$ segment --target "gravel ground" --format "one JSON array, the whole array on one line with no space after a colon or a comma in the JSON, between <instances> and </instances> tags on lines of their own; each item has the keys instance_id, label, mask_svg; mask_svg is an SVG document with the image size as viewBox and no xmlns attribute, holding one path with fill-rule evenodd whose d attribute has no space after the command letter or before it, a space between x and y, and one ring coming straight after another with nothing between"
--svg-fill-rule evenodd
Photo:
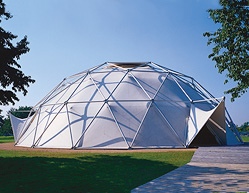
<instances>
[{"instance_id":1,"label":"gravel ground","mask_svg":"<svg viewBox=\"0 0 249 193\"><path fill-rule=\"evenodd\" d=\"M122 150L103 149L77 149L77 150L52 148L51 149L47 148L36 148L24 147L14 146L14 143L0 143L0 150L22 151L34 151L53 152L72 153L114 153L141 152L163 152L182 151L193 151L197 150L194 148L182 149L176 148L178 149L140 149Z\"/></svg>"}]
</instances>

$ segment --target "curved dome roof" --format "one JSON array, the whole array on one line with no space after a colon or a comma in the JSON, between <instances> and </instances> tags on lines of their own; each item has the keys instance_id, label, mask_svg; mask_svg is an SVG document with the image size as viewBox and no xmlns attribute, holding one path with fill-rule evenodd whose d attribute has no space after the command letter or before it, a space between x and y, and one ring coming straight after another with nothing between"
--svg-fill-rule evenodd
<instances>
[{"instance_id":1,"label":"curved dome roof","mask_svg":"<svg viewBox=\"0 0 249 193\"><path fill-rule=\"evenodd\" d=\"M155 148L176 147L183 148L191 146L218 144L224 145L231 141L239 141L237 133L233 131L229 132L229 141L227 138L228 134L227 129L229 125L226 119L224 102L223 98L219 99L214 97L198 83L195 79L191 77L151 62L128 63L112 62L107 62L100 65L66 78L59 84L33 108L36 113L19 124L19 129L14 129L16 145L37 147L60 148L119 148L123 149L136 148ZM204 136L209 136L207 141Z\"/></svg>"}]
</instances>

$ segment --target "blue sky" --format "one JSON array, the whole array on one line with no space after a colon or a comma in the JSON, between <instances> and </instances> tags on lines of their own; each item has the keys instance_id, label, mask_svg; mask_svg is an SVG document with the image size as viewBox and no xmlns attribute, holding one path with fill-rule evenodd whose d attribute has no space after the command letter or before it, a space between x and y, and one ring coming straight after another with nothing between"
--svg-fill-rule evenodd
<instances>
[{"instance_id":1,"label":"blue sky","mask_svg":"<svg viewBox=\"0 0 249 193\"><path fill-rule=\"evenodd\" d=\"M218 0L98 0L73 0L69 1L63 0L25 0L21 1L5 0L7 10L12 14L13 18L1 24L4 29L18 35L18 41L26 34L30 43L30 52L22 56L20 62L23 72L37 81L28 88L28 95L24 97L18 93L20 100L14 107L23 106L33 106L41 99L64 78L71 75L108 61L131 62L138 62L151 61L180 72L193 77L216 97L224 97L224 91L230 88L233 84L223 84L226 74L218 74L215 64L207 57L211 52L211 46L207 47L207 39L202 34L207 31L215 31L218 27L209 17L207 10L219 7ZM249 120L249 110L247 101L249 94L248 93L231 104L229 95L226 96L226 105L234 123L240 125ZM13 106L8 106L0 108L8 110Z\"/></svg>"}]
</instances>

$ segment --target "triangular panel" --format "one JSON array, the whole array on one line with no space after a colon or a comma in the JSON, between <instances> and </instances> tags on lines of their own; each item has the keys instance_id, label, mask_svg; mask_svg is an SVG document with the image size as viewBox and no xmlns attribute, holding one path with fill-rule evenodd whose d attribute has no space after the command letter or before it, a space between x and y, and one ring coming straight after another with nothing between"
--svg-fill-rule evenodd
<instances>
[{"instance_id":1,"label":"triangular panel","mask_svg":"<svg viewBox=\"0 0 249 193\"><path fill-rule=\"evenodd\" d=\"M18 141L17 145L30 147L34 145L34 144L40 137L49 124L51 123L60 110L62 108L63 104L60 104L56 105L52 105L40 107L40 108L37 113L33 116L30 122L25 124L25 129L24 127L20 138Z\"/></svg>"},{"instance_id":2,"label":"triangular panel","mask_svg":"<svg viewBox=\"0 0 249 193\"><path fill-rule=\"evenodd\" d=\"M135 135L144 116L148 107L148 102L111 102L113 103L109 103L111 109L116 119L119 126L125 137L128 144L131 145L131 143Z\"/></svg>"},{"instance_id":3,"label":"triangular panel","mask_svg":"<svg viewBox=\"0 0 249 193\"><path fill-rule=\"evenodd\" d=\"M68 109L69 121L70 126L72 135L72 139L74 146L81 147L83 146L84 136L80 138L89 126L97 114L99 110L100 110L104 103L103 102L99 102L93 103L90 102L86 103L79 103L69 104L67 105Z\"/></svg>"},{"instance_id":4,"label":"triangular panel","mask_svg":"<svg viewBox=\"0 0 249 193\"><path fill-rule=\"evenodd\" d=\"M68 122L67 109L65 105L64 106L64 107L54 115L55 117L51 121L46 127L44 131L44 132L37 136L38 137L37 142L35 145L39 147L49 147L51 148L59 146L62 148L71 148L72 146L71 134ZM40 124L39 127L41 126Z\"/></svg>"},{"instance_id":5,"label":"triangular panel","mask_svg":"<svg viewBox=\"0 0 249 193\"><path fill-rule=\"evenodd\" d=\"M198 89L194 87L194 85L189 82L183 81L182 79L176 78L175 78L176 80L184 91L192 101L199 100L201 100L206 99L203 94L203 93L198 90Z\"/></svg>"},{"instance_id":6,"label":"triangular panel","mask_svg":"<svg viewBox=\"0 0 249 193\"><path fill-rule=\"evenodd\" d=\"M99 101L104 101L104 98L98 90L93 81L91 77L91 76L88 75L88 76L79 82L80 83L75 91L71 92L71 96L72 95L68 101L69 102L78 102Z\"/></svg>"},{"instance_id":7,"label":"triangular panel","mask_svg":"<svg viewBox=\"0 0 249 193\"><path fill-rule=\"evenodd\" d=\"M91 76L96 85L103 96L105 100L106 99L109 98L109 97L116 87L120 82L125 75L125 72L121 71L116 71L114 68L113 70L107 73L95 73L91 74Z\"/></svg>"},{"instance_id":8,"label":"triangular panel","mask_svg":"<svg viewBox=\"0 0 249 193\"><path fill-rule=\"evenodd\" d=\"M142 72L138 70L133 70L131 73L133 74L143 88L150 97L150 98L154 99L155 96L158 91L158 90L166 77L168 73L161 72L161 73L153 71L148 71ZM146 76L144 75L146 72Z\"/></svg>"},{"instance_id":9,"label":"triangular panel","mask_svg":"<svg viewBox=\"0 0 249 193\"><path fill-rule=\"evenodd\" d=\"M181 102L163 101L155 101L155 103L160 110L164 116L168 121L172 127L173 130L175 131L182 142L183 143L185 143L186 139L186 133L188 119L187 121L186 117L188 117L190 112L189 108L190 104L188 103Z\"/></svg>"},{"instance_id":10,"label":"triangular panel","mask_svg":"<svg viewBox=\"0 0 249 193\"><path fill-rule=\"evenodd\" d=\"M69 91L71 90L73 86L71 86L68 84L66 88L65 88L61 91L60 92L54 91L56 93L54 93L47 99L45 104L47 105L51 105L59 103L64 103L69 97L71 92Z\"/></svg>"},{"instance_id":11,"label":"triangular panel","mask_svg":"<svg viewBox=\"0 0 249 193\"><path fill-rule=\"evenodd\" d=\"M170 127L166 122L157 109L153 104L150 108L143 123L142 124L140 129L136 137L132 146L134 148L153 148L172 147L184 147L181 143L177 138L177 137Z\"/></svg>"},{"instance_id":12,"label":"triangular panel","mask_svg":"<svg viewBox=\"0 0 249 193\"><path fill-rule=\"evenodd\" d=\"M128 73L119 85L115 90L110 98L110 100L130 100L128 101L137 100L147 100L151 99L149 97L143 89L130 73Z\"/></svg>"},{"instance_id":13,"label":"triangular panel","mask_svg":"<svg viewBox=\"0 0 249 193\"><path fill-rule=\"evenodd\" d=\"M210 128L213 134L214 134L221 145L227 145L226 132L225 114L225 108L224 101L222 101L217 107L208 121L211 127L212 128Z\"/></svg>"},{"instance_id":14,"label":"triangular panel","mask_svg":"<svg viewBox=\"0 0 249 193\"><path fill-rule=\"evenodd\" d=\"M126 149L129 147L128 146L120 131L120 130L115 122L107 104L105 104L105 105L100 112L84 135L83 146L81 147L86 148L116 148Z\"/></svg>"},{"instance_id":15,"label":"triangular panel","mask_svg":"<svg viewBox=\"0 0 249 193\"><path fill-rule=\"evenodd\" d=\"M184 93L179 86L171 76L172 75L168 75L166 80L165 80L156 97L155 96L155 100L162 100L179 101L190 101Z\"/></svg>"},{"instance_id":16,"label":"triangular panel","mask_svg":"<svg viewBox=\"0 0 249 193\"><path fill-rule=\"evenodd\" d=\"M32 147L31 146L33 145L34 137L36 129L37 122L39 115L40 114L37 114L33 115L31 120L29 121L31 122L25 122L27 123L23 125L25 126L23 127L19 137L17 141L16 142L16 146Z\"/></svg>"},{"instance_id":17,"label":"triangular panel","mask_svg":"<svg viewBox=\"0 0 249 193\"><path fill-rule=\"evenodd\" d=\"M187 146L191 143L194 138L206 123L215 110L216 108L213 109L209 111L205 111L200 109L195 106L195 104L191 104L190 113L190 115L188 121L188 128L186 144Z\"/></svg>"},{"instance_id":18,"label":"triangular panel","mask_svg":"<svg viewBox=\"0 0 249 193\"><path fill-rule=\"evenodd\" d=\"M18 138L19 138L22 131L23 127L25 123L28 118L27 119L23 119L16 117L10 113L9 115L12 127L14 138L15 142L16 142ZM29 120L31 118L30 116Z\"/></svg>"}]
</instances>

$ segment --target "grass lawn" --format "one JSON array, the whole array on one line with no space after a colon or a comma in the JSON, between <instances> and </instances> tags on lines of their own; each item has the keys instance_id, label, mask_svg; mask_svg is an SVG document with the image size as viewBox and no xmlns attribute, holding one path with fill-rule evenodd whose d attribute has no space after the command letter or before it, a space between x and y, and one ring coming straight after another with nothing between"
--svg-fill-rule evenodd
<instances>
[{"instance_id":1,"label":"grass lawn","mask_svg":"<svg viewBox=\"0 0 249 193\"><path fill-rule=\"evenodd\" d=\"M5 143L14 142L14 137L12 136L0 136L0 143Z\"/></svg>"},{"instance_id":2,"label":"grass lawn","mask_svg":"<svg viewBox=\"0 0 249 193\"><path fill-rule=\"evenodd\" d=\"M249 136L245 136L241 135L242 140L245 142L249 142Z\"/></svg>"},{"instance_id":3,"label":"grass lawn","mask_svg":"<svg viewBox=\"0 0 249 193\"><path fill-rule=\"evenodd\" d=\"M183 165L190 161L194 151L182 151L156 152L140 152L124 151L124 153L86 153L78 151L68 153L66 152L26 151L20 151L0 150L0 192L47 192L82 192L120 192L130 192L131 189L143 184ZM0 137L0 142L5 142L14 139Z\"/></svg>"}]
</instances>

